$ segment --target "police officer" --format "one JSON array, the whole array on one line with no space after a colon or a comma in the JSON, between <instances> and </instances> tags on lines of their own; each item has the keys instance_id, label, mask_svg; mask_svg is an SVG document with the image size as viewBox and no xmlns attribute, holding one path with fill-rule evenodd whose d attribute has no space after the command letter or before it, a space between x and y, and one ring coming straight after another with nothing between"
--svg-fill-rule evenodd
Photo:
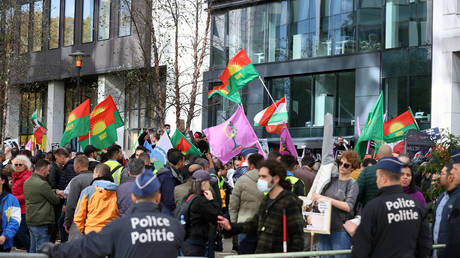
<instances>
[{"instance_id":1,"label":"police officer","mask_svg":"<svg viewBox=\"0 0 460 258\"><path fill-rule=\"evenodd\" d=\"M430 256L432 243L427 216L427 210L423 205L405 193L400 185L401 168L402 164L397 158L391 157L386 157L381 159L377 165L377 185L379 189L376 198L369 202L363 210L361 222L352 240L352 257L426 257Z\"/></svg>"},{"instance_id":2,"label":"police officer","mask_svg":"<svg viewBox=\"0 0 460 258\"><path fill-rule=\"evenodd\" d=\"M46 243L41 249L42 252L46 253L51 257L103 257L107 256L124 258L129 257L177 257L184 238L185 233L183 228L177 220L167 215L161 213L158 204L160 203L161 195L159 191L160 187L160 183L156 176L152 173L143 173L137 177L133 186L133 191L132 198L135 204L131 215L117 219L110 223L98 233L93 232L80 239L63 244L57 245Z\"/></svg>"},{"instance_id":3,"label":"police officer","mask_svg":"<svg viewBox=\"0 0 460 258\"><path fill-rule=\"evenodd\" d=\"M460 257L460 236L458 232L460 232L460 198L457 198L454 203L450 214L448 218L448 235L446 251L446 257ZM453 168L451 173L454 175L454 183L458 186L460 186L460 149L458 149L452 153L451 156L453 163Z\"/></svg>"}]
</instances>

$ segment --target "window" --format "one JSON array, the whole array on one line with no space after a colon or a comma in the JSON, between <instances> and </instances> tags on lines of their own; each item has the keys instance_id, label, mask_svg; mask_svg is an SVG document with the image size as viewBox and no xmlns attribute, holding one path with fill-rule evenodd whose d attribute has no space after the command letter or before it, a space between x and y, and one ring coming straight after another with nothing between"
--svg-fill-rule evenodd
<instances>
[{"instance_id":1,"label":"window","mask_svg":"<svg viewBox=\"0 0 460 258\"><path fill-rule=\"evenodd\" d=\"M248 39L248 44L246 50L250 59L254 63L265 63L265 53L267 26L267 5L257 5L249 8L249 18L247 22L249 30Z\"/></svg>"},{"instance_id":2,"label":"window","mask_svg":"<svg viewBox=\"0 0 460 258\"><path fill-rule=\"evenodd\" d=\"M288 6L287 1L282 1L280 2L275 2L268 4L268 56L268 62L279 61L287 60L288 56L287 49L288 45L288 41L287 28L288 22L287 18L288 14Z\"/></svg>"},{"instance_id":3,"label":"window","mask_svg":"<svg viewBox=\"0 0 460 258\"><path fill-rule=\"evenodd\" d=\"M64 46L70 46L74 44L74 36L75 16L75 0L65 0L65 11L64 32Z\"/></svg>"},{"instance_id":4,"label":"window","mask_svg":"<svg viewBox=\"0 0 460 258\"><path fill-rule=\"evenodd\" d=\"M238 9L229 11L229 55L230 59L242 49L247 49L248 33L248 25L247 27L249 17L248 16L248 8L244 8L242 9Z\"/></svg>"},{"instance_id":5,"label":"window","mask_svg":"<svg viewBox=\"0 0 460 258\"><path fill-rule=\"evenodd\" d=\"M316 7L315 9L316 1L314 0L295 0L291 2L291 16L290 14L291 20L291 59L298 59L316 56L317 39L316 34Z\"/></svg>"},{"instance_id":6,"label":"window","mask_svg":"<svg viewBox=\"0 0 460 258\"><path fill-rule=\"evenodd\" d=\"M111 7L110 0L99 0L99 8L98 29L98 40L104 40L109 39L110 35L110 20L111 16L110 15L111 11Z\"/></svg>"},{"instance_id":7,"label":"window","mask_svg":"<svg viewBox=\"0 0 460 258\"><path fill-rule=\"evenodd\" d=\"M94 41L93 40L93 34L94 26L93 28L94 14L94 0L84 0L83 3L83 14L82 35L82 43L86 43Z\"/></svg>"},{"instance_id":8,"label":"window","mask_svg":"<svg viewBox=\"0 0 460 258\"><path fill-rule=\"evenodd\" d=\"M6 56L9 56L13 54L12 51L13 51L12 44L13 44L15 39L14 34L14 19L15 21L14 12L14 8L10 8L6 11L5 26L5 31L6 51Z\"/></svg>"},{"instance_id":9,"label":"window","mask_svg":"<svg viewBox=\"0 0 460 258\"><path fill-rule=\"evenodd\" d=\"M26 85L21 91L20 116L19 114L20 124L20 135L28 135L33 134L34 127L33 122L30 118L35 110L37 111L40 118L43 123L46 124L46 113L47 107L46 102L47 87L36 85Z\"/></svg>"},{"instance_id":10,"label":"window","mask_svg":"<svg viewBox=\"0 0 460 258\"><path fill-rule=\"evenodd\" d=\"M119 37L127 36L131 35L131 18L130 14L131 10L131 0L120 0L119 19L119 29L118 33Z\"/></svg>"},{"instance_id":11,"label":"window","mask_svg":"<svg viewBox=\"0 0 460 258\"><path fill-rule=\"evenodd\" d=\"M226 55L227 50L225 44L226 37L229 37L226 34L226 13L221 15L213 15L212 20L212 42L211 51L212 59L211 59L213 67L218 66L225 66L227 59L227 53Z\"/></svg>"},{"instance_id":12,"label":"window","mask_svg":"<svg viewBox=\"0 0 460 258\"><path fill-rule=\"evenodd\" d=\"M29 37L29 19L30 15L29 10L30 10L30 6L29 4L25 4L21 6L21 14L20 35L20 53L27 53L29 44L28 45Z\"/></svg>"},{"instance_id":13,"label":"window","mask_svg":"<svg viewBox=\"0 0 460 258\"><path fill-rule=\"evenodd\" d=\"M52 49L57 48L59 47L60 15L60 0L51 0L50 9L50 23L49 48ZM42 3L40 6L41 8L41 13L43 8L43 7ZM34 12L38 12L38 8L37 10Z\"/></svg>"},{"instance_id":14,"label":"window","mask_svg":"<svg viewBox=\"0 0 460 258\"><path fill-rule=\"evenodd\" d=\"M358 45L359 51L365 51L378 50L382 49L382 26L383 22L384 6L381 0L361 0L358 4L357 10L358 36Z\"/></svg>"},{"instance_id":15,"label":"window","mask_svg":"<svg viewBox=\"0 0 460 258\"><path fill-rule=\"evenodd\" d=\"M43 1L35 1L33 4L33 44L32 51L41 51L42 47L42 32L43 10ZM53 27L55 25L51 19L50 21L50 47L53 38L51 37L52 33L51 30L56 28ZM59 23L57 23L57 26L59 26Z\"/></svg>"}]
</instances>

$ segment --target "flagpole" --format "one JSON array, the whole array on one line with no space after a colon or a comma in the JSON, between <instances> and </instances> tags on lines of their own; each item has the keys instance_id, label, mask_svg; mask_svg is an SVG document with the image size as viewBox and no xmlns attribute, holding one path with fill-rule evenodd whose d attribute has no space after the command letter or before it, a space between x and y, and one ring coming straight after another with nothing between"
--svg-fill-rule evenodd
<instances>
[{"instance_id":1,"label":"flagpole","mask_svg":"<svg viewBox=\"0 0 460 258\"><path fill-rule=\"evenodd\" d=\"M264 82L259 74L259 77L258 77L264 87L264 88L268 94L270 98L275 106L276 107L277 107L276 103L273 98Z\"/></svg>"}]
</instances>

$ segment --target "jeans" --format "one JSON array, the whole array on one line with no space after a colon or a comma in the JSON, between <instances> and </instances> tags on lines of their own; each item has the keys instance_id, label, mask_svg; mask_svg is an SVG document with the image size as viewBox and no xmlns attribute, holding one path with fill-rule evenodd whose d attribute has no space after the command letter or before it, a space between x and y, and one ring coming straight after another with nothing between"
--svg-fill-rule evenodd
<instances>
[{"instance_id":1,"label":"jeans","mask_svg":"<svg viewBox=\"0 0 460 258\"><path fill-rule=\"evenodd\" d=\"M257 242L258 240L257 235L253 234L239 234L238 237L238 244L239 248L238 250L238 254L254 254L257 247Z\"/></svg>"},{"instance_id":2,"label":"jeans","mask_svg":"<svg viewBox=\"0 0 460 258\"><path fill-rule=\"evenodd\" d=\"M331 231L330 235L319 235L320 249L321 251L326 250L341 250L350 249L351 245L351 241L349 236L347 232L343 231L338 232L336 231ZM347 255L338 255L334 256L328 256L337 258L342 257L350 257ZM327 256L322 256L325 257Z\"/></svg>"},{"instance_id":3,"label":"jeans","mask_svg":"<svg viewBox=\"0 0 460 258\"><path fill-rule=\"evenodd\" d=\"M45 243L50 241L49 228L50 225L42 225L38 226L29 226L30 236L30 241L31 241L29 253L36 253L41 246Z\"/></svg>"},{"instance_id":4,"label":"jeans","mask_svg":"<svg viewBox=\"0 0 460 258\"><path fill-rule=\"evenodd\" d=\"M21 216L21 221L20 226L15 236L15 244L13 244L17 247L19 247L19 246L24 248L28 251L30 248L30 242L29 231L26 222L26 216L27 215L23 214Z\"/></svg>"},{"instance_id":5,"label":"jeans","mask_svg":"<svg viewBox=\"0 0 460 258\"><path fill-rule=\"evenodd\" d=\"M68 238L68 234L65 230L64 225L65 216L65 212L62 212L61 215L58 220L57 225L57 226L59 230L61 243L63 243L67 242Z\"/></svg>"}]
</instances>

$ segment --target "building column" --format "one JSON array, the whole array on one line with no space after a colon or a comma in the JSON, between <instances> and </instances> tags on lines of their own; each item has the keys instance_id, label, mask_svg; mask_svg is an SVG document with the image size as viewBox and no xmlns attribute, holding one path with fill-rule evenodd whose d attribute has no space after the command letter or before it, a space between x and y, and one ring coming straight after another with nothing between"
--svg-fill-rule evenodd
<instances>
[{"instance_id":1,"label":"building column","mask_svg":"<svg viewBox=\"0 0 460 258\"><path fill-rule=\"evenodd\" d=\"M104 74L98 76L98 103L102 102L107 96L111 95L116 105L123 120L125 116L125 87L124 83L120 77L115 75ZM117 129L117 136L118 138L116 144L120 145L124 149L130 149L124 146L125 126L124 126Z\"/></svg>"},{"instance_id":2,"label":"building column","mask_svg":"<svg viewBox=\"0 0 460 258\"><path fill-rule=\"evenodd\" d=\"M51 150L53 145L56 145L60 143L63 134L64 128L64 121L65 89L65 85L63 81L52 81L48 82L47 119L47 130L48 128L47 137L47 151Z\"/></svg>"},{"instance_id":3,"label":"building column","mask_svg":"<svg viewBox=\"0 0 460 258\"><path fill-rule=\"evenodd\" d=\"M14 85L8 88L8 98L7 111L6 124L5 133L7 138L15 139L19 137L19 131L20 113L21 97L20 86ZM19 144L19 138L18 141Z\"/></svg>"}]
</instances>

